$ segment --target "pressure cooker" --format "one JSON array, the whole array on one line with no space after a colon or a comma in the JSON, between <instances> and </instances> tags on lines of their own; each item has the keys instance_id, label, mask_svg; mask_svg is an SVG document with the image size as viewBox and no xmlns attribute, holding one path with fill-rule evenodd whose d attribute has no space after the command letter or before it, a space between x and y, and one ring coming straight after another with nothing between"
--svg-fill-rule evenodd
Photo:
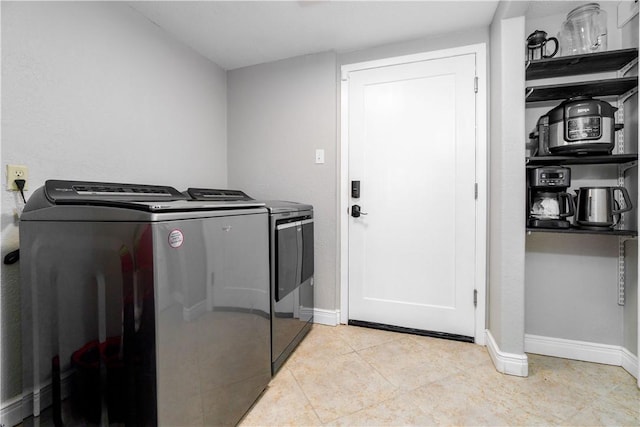
<instances>
[{"instance_id":1,"label":"pressure cooker","mask_svg":"<svg viewBox=\"0 0 640 427\"><path fill-rule=\"evenodd\" d=\"M542 116L539 122L548 123L548 130L546 134L540 133L540 138L545 138L539 142L552 154L562 155L569 154L609 154L614 150L615 132L615 122L614 115L617 109L605 101L594 99L588 96L580 96L566 100L556 107L548 112L546 116Z\"/></svg>"}]
</instances>

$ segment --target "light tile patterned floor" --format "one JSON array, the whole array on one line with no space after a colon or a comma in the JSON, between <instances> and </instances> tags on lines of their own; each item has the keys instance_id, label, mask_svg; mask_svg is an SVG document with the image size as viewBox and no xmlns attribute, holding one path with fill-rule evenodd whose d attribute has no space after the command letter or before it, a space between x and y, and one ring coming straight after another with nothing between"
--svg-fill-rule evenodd
<instances>
[{"instance_id":1,"label":"light tile patterned floor","mask_svg":"<svg viewBox=\"0 0 640 427\"><path fill-rule=\"evenodd\" d=\"M500 374L495 369L485 348L478 345L343 325L336 327L314 325L312 330L273 379L263 395L241 422L241 426L328 425L363 426L433 425L561 425L565 426L610 425L640 426L640 394L635 378L619 367L535 355L529 354L529 378L522 378Z\"/></svg>"}]
</instances>

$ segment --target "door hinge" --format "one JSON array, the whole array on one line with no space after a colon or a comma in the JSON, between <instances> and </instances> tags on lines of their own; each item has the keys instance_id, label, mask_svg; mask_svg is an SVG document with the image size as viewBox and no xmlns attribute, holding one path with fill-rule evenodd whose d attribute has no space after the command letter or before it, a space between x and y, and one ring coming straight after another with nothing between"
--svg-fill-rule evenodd
<instances>
[{"instance_id":1,"label":"door hinge","mask_svg":"<svg viewBox=\"0 0 640 427\"><path fill-rule=\"evenodd\" d=\"M477 307L477 291L478 290L474 289L474 294L473 299L474 307Z\"/></svg>"},{"instance_id":2,"label":"door hinge","mask_svg":"<svg viewBox=\"0 0 640 427\"><path fill-rule=\"evenodd\" d=\"M474 197L476 201L478 198L478 184L476 183L474 183Z\"/></svg>"},{"instance_id":3,"label":"door hinge","mask_svg":"<svg viewBox=\"0 0 640 427\"><path fill-rule=\"evenodd\" d=\"M474 92L477 93L478 93L478 78L476 75L474 78Z\"/></svg>"}]
</instances>

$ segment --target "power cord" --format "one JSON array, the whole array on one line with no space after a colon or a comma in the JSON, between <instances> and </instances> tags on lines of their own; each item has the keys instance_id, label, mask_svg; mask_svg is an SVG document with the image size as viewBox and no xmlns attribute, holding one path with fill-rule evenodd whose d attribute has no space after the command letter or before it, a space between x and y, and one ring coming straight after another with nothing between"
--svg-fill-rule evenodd
<instances>
[{"instance_id":1,"label":"power cord","mask_svg":"<svg viewBox=\"0 0 640 427\"><path fill-rule=\"evenodd\" d=\"M5 265L10 265L15 263L20 260L19 259L19 249L16 249L5 256L3 261Z\"/></svg>"},{"instance_id":2,"label":"power cord","mask_svg":"<svg viewBox=\"0 0 640 427\"><path fill-rule=\"evenodd\" d=\"M24 179L15 179L14 181L19 190L23 200L25 204L27 203L26 200L24 193L24 189L26 182Z\"/></svg>"}]
</instances>

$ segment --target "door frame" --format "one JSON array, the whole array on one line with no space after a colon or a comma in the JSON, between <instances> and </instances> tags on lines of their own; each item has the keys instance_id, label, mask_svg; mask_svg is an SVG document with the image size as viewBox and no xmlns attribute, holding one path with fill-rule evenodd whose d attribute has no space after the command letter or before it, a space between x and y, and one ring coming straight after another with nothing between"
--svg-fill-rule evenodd
<instances>
[{"instance_id":1,"label":"door frame","mask_svg":"<svg viewBox=\"0 0 640 427\"><path fill-rule=\"evenodd\" d=\"M350 72L382 67L469 54L475 54L476 60L477 91L476 100L476 180L477 184L475 254L475 282L477 293L477 305L475 315L475 344L485 345L486 314L487 264L487 210L488 202L487 191L488 187L487 104L487 85L486 42L471 45L376 60L342 65L340 76L341 80L340 91L340 152L339 177L338 229L340 252L339 266L340 306L339 322L345 325L348 321L349 293L349 217L349 142L348 137L349 115L349 85L348 76Z\"/></svg>"}]
</instances>

